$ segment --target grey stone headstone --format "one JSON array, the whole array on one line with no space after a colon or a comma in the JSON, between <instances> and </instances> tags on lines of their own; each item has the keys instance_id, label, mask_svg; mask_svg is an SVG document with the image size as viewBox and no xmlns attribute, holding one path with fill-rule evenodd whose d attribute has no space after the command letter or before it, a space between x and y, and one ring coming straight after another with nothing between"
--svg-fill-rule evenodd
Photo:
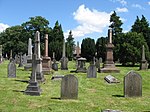
<instances>
[{"instance_id":1,"label":"grey stone headstone","mask_svg":"<svg viewBox=\"0 0 150 112\"><path fill-rule=\"evenodd\" d=\"M61 99L77 99L78 97L78 79L73 75L67 75L62 78L61 87Z\"/></svg>"},{"instance_id":2,"label":"grey stone headstone","mask_svg":"<svg viewBox=\"0 0 150 112\"><path fill-rule=\"evenodd\" d=\"M18 67L23 67L23 63L22 54L21 52L20 54L19 61L20 59Z\"/></svg>"},{"instance_id":3,"label":"grey stone headstone","mask_svg":"<svg viewBox=\"0 0 150 112\"><path fill-rule=\"evenodd\" d=\"M27 57L25 53L22 58L23 62L22 61L23 65L25 65L27 64Z\"/></svg>"},{"instance_id":4,"label":"grey stone headstone","mask_svg":"<svg viewBox=\"0 0 150 112\"><path fill-rule=\"evenodd\" d=\"M58 63L54 62L52 65L52 69L56 71L58 71Z\"/></svg>"},{"instance_id":5,"label":"grey stone headstone","mask_svg":"<svg viewBox=\"0 0 150 112\"><path fill-rule=\"evenodd\" d=\"M119 83L119 81L114 77L110 75L107 75L104 79L109 83Z\"/></svg>"},{"instance_id":6,"label":"grey stone headstone","mask_svg":"<svg viewBox=\"0 0 150 112\"><path fill-rule=\"evenodd\" d=\"M16 65L14 61L13 60L9 62L8 67L8 78L16 78Z\"/></svg>"},{"instance_id":7,"label":"grey stone headstone","mask_svg":"<svg viewBox=\"0 0 150 112\"><path fill-rule=\"evenodd\" d=\"M87 78L96 78L97 76L97 69L95 65L91 64L88 68L87 74Z\"/></svg>"},{"instance_id":8,"label":"grey stone headstone","mask_svg":"<svg viewBox=\"0 0 150 112\"><path fill-rule=\"evenodd\" d=\"M128 73L127 74L124 78L124 96L127 97L138 97L142 96L142 77L137 73L133 71L131 71Z\"/></svg>"}]
</instances>

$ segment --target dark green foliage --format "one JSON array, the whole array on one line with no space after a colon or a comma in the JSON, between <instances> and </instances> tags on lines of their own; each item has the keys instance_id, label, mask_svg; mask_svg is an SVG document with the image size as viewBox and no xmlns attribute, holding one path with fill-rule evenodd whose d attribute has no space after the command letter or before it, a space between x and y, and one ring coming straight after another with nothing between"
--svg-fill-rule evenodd
<instances>
[{"instance_id":1,"label":"dark green foliage","mask_svg":"<svg viewBox=\"0 0 150 112\"><path fill-rule=\"evenodd\" d=\"M71 31L70 30L68 38L66 40L66 51L68 59L71 61L73 57L73 54L75 43L73 36Z\"/></svg>"},{"instance_id":2,"label":"dark green foliage","mask_svg":"<svg viewBox=\"0 0 150 112\"><path fill-rule=\"evenodd\" d=\"M141 61L142 47L143 44L145 46L146 54L146 59L149 60L149 55L150 57L149 53L147 43L146 43L144 38L143 35L139 34L135 32L129 32L127 33L122 34L116 38L118 39L116 40L119 40L115 47L116 47L118 57L120 61L120 63L122 63L124 65L130 64L133 65L136 63Z\"/></svg>"},{"instance_id":3,"label":"dark green foliage","mask_svg":"<svg viewBox=\"0 0 150 112\"><path fill-rule=\"evenodd\" d=\"M58 21L56 21L55 25L51 32L49 34L49 56L52 57L53 52L55 52L55 56L56 60L60 60L61 56L62 57L63 43L64 37L62 29L61 24L60 25Z\"/></svg>"},{"instance_id":4,"label":"dark green foliage","mask_svg":"<svg viewBox=\"0 0 150 112\"><path fill-rule=\"evenodd\" d=\"M111 25L108 27L112 28L114 35L118 35L117 34L122 32L121 24L122 25L123 24L122 21L121 22L119 15L118 17L115 11L114 12L110 17L110 19Z\"/></svg>"},{"instance_id":5,"label":"dark green foliage","mask_svg":"<svg viewBox=\"0 0 150 112\"><path fill-rule=\"evenodd\" d=\"M88 38L86 38L82 40L81 49L81 56L87 59L87 61L92 61L94 56L95 56L96 49L95 44L95 43L94 39Z\"/></svg>"},{"instance_id":6,"label":"dark green foliage","mask_svg":"<svg viewBox=\"0 0 150 112\"><path fill-rule=\"evenodd\" d=\"M28 35L29 37L28 32L27 34L24 28L23 30L23 27L18 25L19 26L14 26L6 29L5 31L0 34L0 41L1 39L0 44L4 45L3 46L3 54L6 54L7 53L9 57L10 54L11 49L13 52L13 56L16 54L21 53L19 52L26 53L27 51Z\"/></svg>"},{"instance_id":7,"label":"dark green foliage","mask_svg":"<svg viewBox=\"0 0 150 112\"><path fill-rule=\"evenodd\" d=\"M104 61L106 57L106 47L107 41L106 37L100 37L102 38L98 38L96 42L96 46L97 56L97 58L103 57L102 58Z\"/></svg>"}]
</instances>

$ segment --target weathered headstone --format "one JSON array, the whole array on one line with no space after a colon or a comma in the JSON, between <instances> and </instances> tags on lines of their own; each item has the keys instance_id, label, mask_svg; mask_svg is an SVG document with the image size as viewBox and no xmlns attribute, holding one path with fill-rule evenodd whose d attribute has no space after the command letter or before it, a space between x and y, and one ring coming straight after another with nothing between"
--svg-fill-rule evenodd
<instances>
[{"instance_id":1,"label":"weathered headstone","mask_svg":"<svg viewBox=\"0 0 150 112\"><path fill-rule=\"evenodd\" d=\"M36 71L37 67L36 56L34 53L32 57L33 58L32 61L32 70L31 77L29 83L29 84L26 89L24 93L24 94L34 96L40 96L41 92L41 90L38 83L36 79Z\"/></svg>"},{"instance_id":2,"label":"weathered headstone","mask_svg":"<svg viewBox=\"0 0 150 112\"><path fill-rule=\"evenodd\" d=\"M143 44L142 49L142 59L140 65L140 70L147 70L148 68L147 60L145 58L145 48Z\"/></svg>"},{"instance_id":3,"label":"weathered headstone","mask_svg":"<svg viewBox=\"0 0 150 112\"><path fill-rule=\"evenodd\" d=\"M119 83L118 79L117 79L114 77L110 75L107 75L104 79L109 83Z\"/></svg>"},{"instance_id":4,"label":"weathered headstone","mask_svg":"<svg viewBox=\"0 0 150 112\"><path fill-rule=\"evenodd\" d=\"M128 73L127 74L124 78L124 96L127 97L138 97L142 96L142 77L137 73L133 71L131 71Z\"/></svg>"},{"instance_id":5,"label":"weathered headstone","mask_svg":"<svg viewBox=\"0 0 150 112\"><path fill-rule=\"evenodd\" d=\"M78 60L76 72L81 72L86 73L87 71L85 64L86 60L86 58L81 58L83 57L79 58L78 59Z\"/></svg>"},{"instance_id":6,"label":"weathered headstone","mask_svg":"<svg viewBox=\"0 0 150 112\"><path fill-rule=\"evenodd\" d=\"M73 75L67 75L62 78L61 87L61 99L77 99L78 97L78 79Z\"/></svg>"},{"instance_id":7,"label":"weathered headstone","mask_svg":"<svg viewBox=\"0 0 150 112\"><path fill-rule=\"evenodd\" d=\"M23 62L22 57L22 53L20 53L19 60L20 60L19 63L18 67L23 67Z\"/></svg>"},{"instance_id":8,"label":"weathered headstone","mask_svg":"<svg viewBox=\"0 0 150 112\"><path fill-rule=\"evenodd\" d=\"M42 70L42 61L41 57L40 44L40 32L38 31L36 31L35 38L35 43L34 54L38 55L37 56L36 61L37 62L36 75L37 81L42 82L46 81L45 80Z\"/></svg>"},{"instance_id":9,"label":"weathered headstone","mask_svg":"<svg viewBox=\"0 0 150 112\"><path fill-rule=\"evenodd\" d=\"M65 50L65 40L64 38L63 47L63 54L61 60L60 59L61 65L61 70L68 70L68 59L65 54L66 53Z\"/></svg>"},{"instance_id":10,"label":"weathered headstone","mask_svg":"<svg viewBox=\"0 0 150 112\"><path fill-rule=\"evenodd\" d=\"M20 63L20 57L17 53L15 56L15 63L18 64Z\"/></svg>"},{"instance_id":11,"label":"weathered headstone","mask_svg":"<svg viewBox=\"0 0 150 112\"><path fill-rule=\"evenodd\" d=\"M44 74L50 74L51 66L52 66L51 63L51 59L48 55L48 34L45 34L45 50L44 48L45 52L44 57L42 59L42 69Z\"/></svg>"},{"instance_id":12,"label":"weathered headstone","mask_svg":"<svg viewBox=\"0 0 150 112\"><path fill-rule=\"evenodd\" d=\"M23 65L25 65L27 64L27 58L26 54L23 54L22 60L23 62L22 61Z\"/></svg>"},{"instance_id":13,"label":"weathered headstone","mask_svg":"<svg viewBox=\"0 0 150 112\"><path fill-rule=\"evenodd\" d=\"M27 59L27 63L24 67L25 70L30 70L32 67L32 40L33 39L29 38L28 43L28 52Z\"/></svg>"},{"instance_id":14,"label":"weathered headstone","mask_svg":"<svg viewBox=\"0 0 150 112\"><path fill-rule=\"evenodd\" d=\"M106 60L104 64L102 69L101 70L102 73L110 73L115 72L113 73L118 73L121 71L115 67L115 64L113 60L113 51L114 45L112 43L112 29L110 29L109 28L108 33L109 40L106 46Z\"/></svg>"},{"instance_id":15,"label":"weathered headstone","mask_svg":"<svg viewBox=\"0 0 150 112\"><path fill-rule=\"evenodd\" d=\"M95 65L94 64L90 64L89 68L88 66L87 74L87 78L96 78L97 76L97 69Z\"/></svg>"},{"instance_id":16,"label":"weathered headstone","mask_svg":"<svg viewBox=\"0 0 150 112\"><path fill-rule=\"evenodd\" d=\"M14 61L12 60L11 60L8 65L8 78L16 78L16 65Z\"/></svg>"}]
</instances>

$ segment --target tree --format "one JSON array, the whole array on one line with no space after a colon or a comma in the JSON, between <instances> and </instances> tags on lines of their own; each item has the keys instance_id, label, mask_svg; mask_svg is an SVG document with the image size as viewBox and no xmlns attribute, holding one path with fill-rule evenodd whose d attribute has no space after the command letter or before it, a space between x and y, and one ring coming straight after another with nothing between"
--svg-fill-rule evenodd
<instances>
[{"instance_id":1,"label":"tree","mask_svg":"<svg viewBox=\"0 0 150 112\"><path fill-rule=\"evenodd\" d=\"M131 31L134 32L141 33L144 37L150 49L150 38L149 37L150 33L150 29L149 24L146 18L142 15L141 21L137 15L137 18L132 26L132 27Z\"/></svg>"},{"instance_id":2,"label":"tree","mask_svg":"<svg viewBox=\"0 0 150 112\"><path fill-rule=\"evenodd\" d=\"M121 35L123 36L119 38L118 39L120 40L117 45L116 48L117 48L119 53L118 56L118 57L120 61L121 64L122 62L122 65L127 65L129 64L134 65L136 63L141 61L142 47L143 44L145 47L146 53L146 57L148 61L149 59L149 55L150 57L149 53L147 43L146 43L144 38L142 34L139 34L135 32L129 32Z\"/></svg>"},{"instance_id":3,"label":"tree","mask_svg":"<svg viewBox=\"0 0 150 112\"><path fill-rule=\"evenodd\" d=\"M61 24L60 25L58 21L56 21L55 25L51 32L49 34L49 55L52 57L53 54L51 53L55 52L55 56L56 60L60 60L61 56L62 57L63 43L64 37L62 29Z\"/></svg>"},{"instance_id":4,"label":"tree","mask_svg":"<svg viewBox=\"0 0 150 112\"><path fill-rule=\"evenodd\" d=\"M94 56L95 56L96 49L95 44L95 43L94 39L88 38L86 38L82 40L81 49L81 56L87 59L87 61L92 61Z\"/></svg>"},{"instance_id":5,"label":"tree","mask_svg":"<svg viewBox=\"0 0 150 112\"><path fill-rule=\"evenodd\" d=\"M111 25L108 27L112 28L114 36L115 35L116 35L122 32L121 24L122 25L123 24L122 21L121 22L119 15L118 17L115 11L114 12L110 17L110 19Z\"/></svg>"},{"instance_id":6,"label":"tree","mask_svg":"<svg viewBox=\"0 0 150 112\"><path fill-rule=\"evenodd\" d=\"M73 56L73 52L75 43L72 33L72 31L70 31L69 34L68 38L65 40L67 41L66 44L66 50L67 56L69 60L72 60Z\"/></svg>"},{"instance_id":7,"label":"tree","mask_svg":"<svg viewBox=\"0 0 150 112\"><path fill-rule=\"evenodd\" d=\"M3 51L5 55L7 53L9 55L11 49L13 52L13 56L16 54L21 53L19 52L26 53L27 51L28 35L29 37L28 32L27 34L25 30L22 26L16 25L18 26L13 26L8 28L3 32L0 34L0 41L1 39L0 44L4 45L3 46Z\"/></svg>"},{"instance_id":8,"label":"tree","mask_svg":"<svg viewBox=\"0 0 150 112\"><path fill-rule=\"evenodd\" d=\"M101 56L104 61L106 57L106 46L107 42L106 37L100 37L102 38L98 38L96 42L96 46L97 56L99 59Z\"/></svg>"}]
</instances>

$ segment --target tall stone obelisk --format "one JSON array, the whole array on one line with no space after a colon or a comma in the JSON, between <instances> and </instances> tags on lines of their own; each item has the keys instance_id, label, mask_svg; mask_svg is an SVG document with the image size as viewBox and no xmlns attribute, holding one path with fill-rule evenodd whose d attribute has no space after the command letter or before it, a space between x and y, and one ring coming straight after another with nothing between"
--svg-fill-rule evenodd
<instances>
[{"instance_id":1,"label":"tall stone obelisk","mask_svg":"<svg viewBox=\"0 0 150 112\"><path fill-rule=\"evenodd\" d=\"M106 47L106 60L104 64L102 69L101 70L102 73L110 73L115 72L113 73L118 73L121 71L115 67L115 64L113 60L113 51L114 45L112 43L112 29L109 29L108 32L108 41Z\"/></svg>"},{"instance_id":2,"label":"tall stone obelisk","mask_svg":"<svg viewBox=\"0 0 150 112\"><path fill-rule=\"evenodd\" d=\"M147 70L148 68L147 60L145 58L145 48L143 44L142 49L142 59L140 65L140 70Z\"/></svg>"},{"instance_id":3,"label":"tall stone obelisk","mask_svg":"<svg viewBox=\"0 0 150 112\"><path fill-rule=\"evenodd\" d=\"M29 38L28 43L28 52L27 59L27 63L24 67L25 70L30 70L32 67L32 40L33 39Z\"/></svg>"},{"instance_id":4,"label":"tall stone obelisk","mask_svg":"<svg viewBox=\"0 0 150 112\"><path fill-rule=\"evenodd\" d=\"M36 77L37 81L42 82L46 81L45 80L42 70L42 61L41 57L40 44L40 32L38 31L36 31L35 38L35 43L34 54L37 55L36 61L37 63L36 73Z\"/></svg>"},{"instance_id":5,"label":"tall stone obelisk","mask_svg":"<svg viewBox=\"0 0 150 112\"><path fill-rule=\"evenodd\" d=\"M63 52L61 60L61 70L68 70L68 59L65 54L66 53L65 50L65 40L64 38L63 45Z\"/></svg>"},{"instance_id":6,"label":"tall stone obelisk","mask_svg":"<svg viewBox=\"0 0 150 112\"><path fill-rule=\"evenodd\" d=\"M43 59L42 62L43 73L46 74L50 74L51 66L51 59L52 58L48 57L48 34L45 34L45 47L44 51L45 49L44 57L41 59Z\"/></svg>"}]
</instances>

